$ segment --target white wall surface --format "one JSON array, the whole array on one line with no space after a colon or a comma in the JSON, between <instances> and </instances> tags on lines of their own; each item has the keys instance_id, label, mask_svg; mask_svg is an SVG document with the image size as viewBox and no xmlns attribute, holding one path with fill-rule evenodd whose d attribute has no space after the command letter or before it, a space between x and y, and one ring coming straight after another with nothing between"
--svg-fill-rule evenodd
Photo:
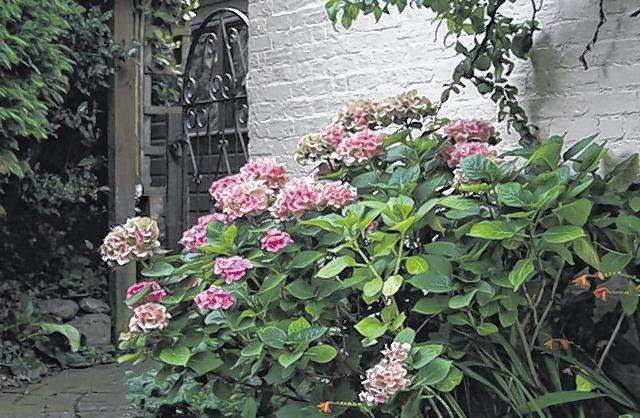
<instances>
[{"instance_id":1,"label":"white wall surface","mask_svg":"<svg viewBox=\"0 0 640 418\"><path fill-rule=\"evenodd\" d=\"M409 9L399 15L385 16L376 24L372 16L360 17L350 30L334 31L325 14L323 0L249 0L250 35L249 50L250 137L253 155L279 155L291 159L297 139L306 133L323 129L342 104L355 99L368 97L381 98L414 88L435 101L439 98L443 83L449 80L454 67L460 59L451 48L443 46L443 31L435 41L435 27L426 11ZM539 16L542 30L536 33L531 62L519 62L514 77L532 119L545 134L568 132L568 140L573 141L595 132L610 140L616 154L622 156L639 149L640 142L640 18L630 18L629 14L640 6L637 0L604 0L609 21L602 29L593 53L588 56L589 69L585 71L577 59L594 32L598 19L598 0L546 0ZM477 94L473 85L463 94L450 98L443 115L494 119L496 109L492 101ZM515 15L529 16L530 0L517 0L512 9Z\"/></svg>"}]
</instances>

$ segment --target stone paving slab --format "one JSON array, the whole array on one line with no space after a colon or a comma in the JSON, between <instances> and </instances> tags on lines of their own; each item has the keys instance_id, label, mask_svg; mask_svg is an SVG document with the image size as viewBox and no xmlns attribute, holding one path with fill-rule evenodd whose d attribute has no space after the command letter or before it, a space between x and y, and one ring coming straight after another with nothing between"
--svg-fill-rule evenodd
<instances>
[{"instance_id":1,"label":"stone paving slab","mask_svg":"<svg viewBox=\"0 0 640 418\"><path fill-rule=\"evenodd\" d=\"M129 365L105 364L82 369L68 369L44 378L41 382L21 388L13 388L5 390L0 390L0 417L5 418L131 418L136 416L134 409L125 400L126 388L124 381L125 370L131 369Z\"/></svg>"}]
</instances>

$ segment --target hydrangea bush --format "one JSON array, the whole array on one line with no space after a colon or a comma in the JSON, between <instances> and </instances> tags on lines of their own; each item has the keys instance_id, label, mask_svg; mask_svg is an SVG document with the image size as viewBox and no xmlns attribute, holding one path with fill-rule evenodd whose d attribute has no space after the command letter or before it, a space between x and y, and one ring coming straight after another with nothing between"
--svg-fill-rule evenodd
<instances>
[{"instance_id":1,"label":"hydrangea bush","mask_svg":"<svg viewBox=\"0 0 640 418\"><path fill-rule=\"evenodd\" d=\"M299 163L317 167L309 177L291 177L283 164L272 158L253 159L236 174L216 181L209 188L216 212L202 217L183 235L181 253L158 252L156 226L150 219L136 218L109 233L101 250L105 261L119 264L145 258L144 279L128 289L125 302L132 308L131 331L122 335L123 361L156 360L160 368L132 380L137 389L130 398L155 416L304 417L418 417L583 416L587 407L620 414L637 410L636 398L607 374L606 365L614 360L620 325L635 314L637 303L640 193L636 184L639 157L635 154L604 175L596 170L608 149L589 137L564 150L564 137L551 137L535 148L519 148L504 156L495 148L499 133L485 121L440 119L432 102L413 91L383 101L364 100L345 106L325 130L302 137L295 154Z\"/></svg>"}]
</instances>

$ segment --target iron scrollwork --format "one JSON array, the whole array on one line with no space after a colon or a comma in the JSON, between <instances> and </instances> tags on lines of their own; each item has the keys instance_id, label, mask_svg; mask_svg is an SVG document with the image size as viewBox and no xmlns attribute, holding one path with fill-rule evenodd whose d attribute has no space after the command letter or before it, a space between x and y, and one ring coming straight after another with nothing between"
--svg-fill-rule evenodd
<instances>
[{"instance_id":1,"label":"iron scrollwork","mask_svg":"<svg viewBox=\"0 0 640 418\"><path fill-rule=\"evenodd\" d=\"M248 159L248 149L247 120L248 112L246 88L248 19L245 14L235 8L221 8L210 14L192 34L192 41L186 64L182 97L184 138L190 157L194 181L201 182L204 174L214 178L229 174Z\"/></svg>"}]
</instances>

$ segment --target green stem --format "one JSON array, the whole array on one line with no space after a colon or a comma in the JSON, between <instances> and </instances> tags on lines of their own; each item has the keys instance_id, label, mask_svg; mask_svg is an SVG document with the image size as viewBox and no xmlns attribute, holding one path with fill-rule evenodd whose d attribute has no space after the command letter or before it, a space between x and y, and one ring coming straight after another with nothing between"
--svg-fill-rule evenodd
<instances>
[{"instance_id":1,"label":"green stem","mask_svg":"<svg viewBox=\"0 0 640 418\"><path fill-rule=\"evenodd\" d=\"M395 267L394 270L394 275L397 275L399 271L402 257L403 255L403 249L404 245L405 233L401 234L401 238L399 243L398 254Z\"/></svg>"},{"instance_id":2,"label":"green stem","mask_svg":"<svg viewBox=\"0 0 640 418\"><path fill-rule=\"evenodd\" d=\"M382 280L383 280L379 273L376 271L372 264L370 260L360 247L356 242L354 246L355 249L357 253L361 256L365 263L367 265L374 275L376 277Z\"/></svg>"}]
</instances>

